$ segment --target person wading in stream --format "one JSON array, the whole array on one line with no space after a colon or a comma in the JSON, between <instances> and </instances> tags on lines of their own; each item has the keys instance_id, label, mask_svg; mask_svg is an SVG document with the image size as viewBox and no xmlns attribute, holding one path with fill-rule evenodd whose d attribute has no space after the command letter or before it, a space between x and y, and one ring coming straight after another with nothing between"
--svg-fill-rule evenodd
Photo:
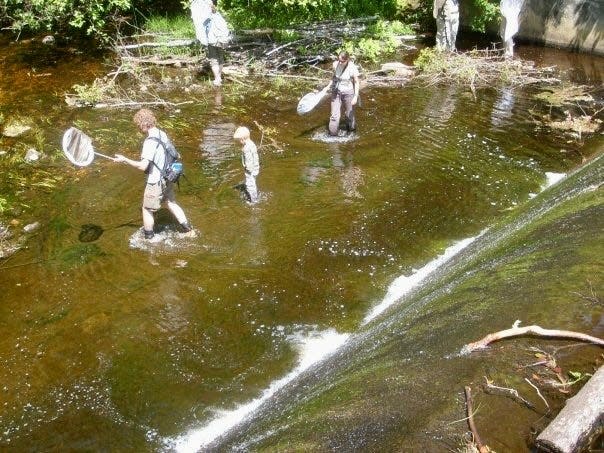
<instances>
[{"instance_id":1,"label":"person wading in stream","mask_svg":"<svg viewBox=\"0 0 604 453\"><path fill-rule=\"evenodd\" d=\"M145 239L152 239L154 235L154 213L160 209L162 201L165 201L168 208L178 221L183 232L188 233L193 231L182 208L176 203L174 191L172 182L166 181L162 174L166 158L166 151L160 142L167 143L169 139L166 133L157 128L155 115L148 109L140 109L134 116L133 120L142 134L146 135L143 145L140 161L132 160L120 154L115 154L116 161L126 163L146 173L147 177L142 208L143 228Z\"/></svg>"},{"instance_id":2,"label":"person wading in stream","mask_svg":"<svg viewBox=\"0 0 604 453\"><path fill-rule=\"evenodd\" d=\"M359 90L360 88L358 67L350 60L350 56L346 51L342 51L333 65L334 72L332 81L330 82L331 90L331 114L328 127L330 135L334 136L338 135L342 104L344 105L347 131L350 132L356 130L356 121L354 111L355 106L359 99Z\"/></svg>"}]
</instances>

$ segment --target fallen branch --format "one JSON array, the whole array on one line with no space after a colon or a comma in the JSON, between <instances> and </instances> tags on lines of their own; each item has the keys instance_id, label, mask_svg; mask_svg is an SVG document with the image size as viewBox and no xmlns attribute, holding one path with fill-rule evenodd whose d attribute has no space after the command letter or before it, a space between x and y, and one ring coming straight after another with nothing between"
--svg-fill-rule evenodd
<instances>
[{"instance_id":1,"label":"fallen branch","mask_svg":"<svg viewBox=\"0 0 604 453\"><path fill-rule=\"evenodd\" d=\"M195 101L186 101L175 103L162 100L157 101L148 101L144 102L130 101L126 102L104 103L98 103L93 106L96 108L107 108L126 107L130 107L152 105L161 105L174 107L186 104L191 104Z\"/></svg>"},{"instance_id":2,"label":"fallen branch","mask_svg":"<svg viewBox=\"0 0 604 453\"><path fill-rule=\"evenodd\" d=\"M543 396L538 388L527 378L525 378L525 380L529 385L535 389L538 395L544 402L547 408L549 409L549 405L547 401Z\"/></svg>"},{"instance_id":3,"label":"fallen branch","mask_svg":"<svg viewBox=\"0 0 604 453\"><path fill-rule=\"evenodd\" d=\"M120 58L124 63L141 64L149 64L161 66L179 66L186 65L195 64L199 62L199 57L190 57L184 56L176 58L171 57L165 58L154 56L146 57L124 56Z\"/></svg>"},{"instance_id":4,"label":"fallen branch","mask_svg":"<svg viewBox=\"0 0 604 453\"><path fill-rule=\"evenodd\" d=\"M268 146L272 146L275 152L282 153L285 151L278 142L274 138L270 136L270 129L263 126L254 119L254 123L262 133L259 149L262 145L262 142L265 136L269 142Z\"/></svg>"},{"instance_id":5,"label":"fallen branch","mask_svg":"<svg viewBox=\"0 0 604 453\"><path fill-rule=\"evenodd\" d=\"M529 401L520 396L517 390L510 388L504 387L500 387L495 385L485 376L486 383L484 389L485 393L505 396L511 399L516 402L521 404L533 410L535 409L535 406Z\"/></svg>"},{"instance_id":6,"label":"fallen branch","mask_svg":"<svg viewBox=\"0 0 604 453\"><path fill-rule=\"evenodd\" d=\"M179 47L187 47L193 45L197 41L190 39L180 39L163 42L145 42L137 44L120 45L116 46L116 50L129 50L145 48L156 48Z\"/></svg>"},{"instance_id":7,"label":"fallen branch","mask_svg":"<svg viewBox=\"0 0 604 453\"><path fill-rule=\"evenodd\" d=\"M473 440L480 453L487 453L490 451L489 448L483 445L476 428L473 417L473 408L472 403L471 388L466 385L465 389L466 407L468 424L473 437Z\"/></svg>"},{"instance_id":8,"label":"fallen branch","mask_svg":"<svg viewBox=\"0 0 604 453\"><path fill-rule=\"evenodd\" d=\"M501 331L490 334L478 341L465 345L460 353L465 354L470 353L478 349L484 349L491 343L502 339L516 336L531 335L545 337L550 337L572 339L596 344L604 347L604 340L596 337L581 333L571 331L550 329L544 329L535 325L524 327L518 327L521 321L516 321L511 329Z\"/></svg>"}]
</instances>

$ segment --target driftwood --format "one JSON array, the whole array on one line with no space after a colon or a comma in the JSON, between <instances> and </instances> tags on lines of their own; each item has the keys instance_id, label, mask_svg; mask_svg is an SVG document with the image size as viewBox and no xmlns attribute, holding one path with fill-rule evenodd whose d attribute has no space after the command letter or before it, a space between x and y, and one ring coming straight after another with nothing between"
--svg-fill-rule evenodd
<instances>
[{"instance_id":1,"label":"driftwood","mask_svg":"<svg viewBox=\"0 0 604 453\"><path fill-rule=\"evenodd\" d=\"M146 64L160 66L176 66L191 65L199 63L199 58L195 57L185 56L175 57L171 57L165 58L157 56L143 56L139 57L133 56L123 56L121 59L122 63L141 64Z\"/></svg>"},{"instance_id":2,"label":"driftwood","mask_svg":"<svg viewBox=\"0 0 604 453\"><path fill-rule=\"evenodd\" d=\"M568 453L580 451L587 446L592 439L601 434L604 426L604 366L599 369L576 395L568 400L565 406L558 415L539 435L536 440L537 447L545 451L555 453Z\"/></svg>"},{"instance_id":3,"label":"driftwood","mask_svg":"<svg viewBox=\"0 0 604 453\"><path fill-rule=\"evenodd\" d=\"M180 47L187 47L192 45L196 43L196 41L191 39L178 39L176 40L171 40L164 42L145 42L136 44L120 45L116 45L116 50L120 51L129 50L140 49L145 47L154 48Z\"/></svg>"},{"instance_id":4,"label":"driftwood","mask_svg":"<svg viewBox=\"0 0 604 453\"><path fill-rule=\"evenodd\" d=\"M485 376L486 383L483 387L484 392L488 394L505 396L520 404L525 406L530 409L534 410L535 406L531 402L520 396L519 392L515 389L504 387L496 386Z\"/></svg>"},{"instance_id":5,"label":"driftwood","mask_svg":"<svg viewBox=\"0 0 604 453\"><path fill-rule=\"evenodd\" d=\"M596 337L581 333L563 330L545 329L535 325L524 327L519 327L520 321L516 321L511 329L504 330L490 334L478 341L465 345L460 353L465 354L470 353L478 349L484 349L491 343L502 339L516 336L531 335L545 337L572 339L596 344L604 347L604 340Z\"/></svg>"},{"instance_id":6,"label":"driftwood","mask_svg":"<svg viewBox=\"0 0 604 453\"><path fill-rule=\"evenodd\" d=\"M480 453L487 453L490 451L489 448L483 445L476 428L473 417L473 408L471 390L470 386L466 386L464 390L465 390L466 405L467 415L468 424L471 431L473 437L473 441L478 449Z\"/></svg>"}]
</instances>

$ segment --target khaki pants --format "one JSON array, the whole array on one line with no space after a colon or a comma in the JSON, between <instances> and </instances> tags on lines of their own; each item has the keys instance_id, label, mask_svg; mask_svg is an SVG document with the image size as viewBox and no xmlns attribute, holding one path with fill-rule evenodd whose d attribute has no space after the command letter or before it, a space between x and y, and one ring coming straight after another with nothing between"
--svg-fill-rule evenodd
<instances>
[{"instance_id":1,"label":"khaki pants","mask_svg":"<svg viewBox=\"0 0 604 453\"><path fill-rule=\"evenodd\" d=\"M352 99L354 98L354 94L345 94L337 92L332 94L331 105L331 114L329 124L329 134L334 136L338 135L342 104L344 104L345 111L346 125L348 131L352 131L356 129L356 121L354 113L354 107L352 104Z\"/></svg>"},{"instance_id":2,"label":"khaki pants","mask_svg":"<svg viewBox=\"0 0 604 453\"><path fill-rule=\"evenodd\" d=\"M167 200L173 202L175 201L175 197L173 187L173 183L168 182L166 185L161 182L154 184L147 184L145 188L143 202L143 207L148 210L153 212L160 209L162 201Z\"/></svg>"}]
</instances>

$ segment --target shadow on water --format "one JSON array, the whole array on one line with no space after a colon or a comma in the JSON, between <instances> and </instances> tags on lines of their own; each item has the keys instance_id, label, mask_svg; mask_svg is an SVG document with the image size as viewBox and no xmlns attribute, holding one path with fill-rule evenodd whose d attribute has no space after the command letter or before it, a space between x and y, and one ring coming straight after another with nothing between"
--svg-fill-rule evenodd
<instances>
[{"instance_id":1,"label":"shadow on water","mask_svg":"<svg viewBox=\"0 0 604 453\"><path fill-rule=\"evenodd\" d=\"M312 138L324 130L329 113L326 105L301 118L294 111L299 93L262 84L250 93L237 89L196 93L197 102L172 110L157 110L160 122L183 154L186 176L176 196L197 232L197 237L179 237L173 219L163 211L158 217L159 244L147 245L130 227L138 224L144 176L128 166L99 160L80 170L65 162L53 169L65 179L55 190L30 189L22 221L40 221L40 229L0 273L1 295L0 381L4 407L0 417L0 446L9 450L97 449L146 451L166 449L165 441L212 423L225 411L261 401L267 389L285 388L294 371L312 370L300 349L310 344L328 352L322 337L332 346L348 335L364 336L375 324L362 325L368 313L383 299L393 281L421 273L459 241L475 237L515 210L522 209L544 186L547 173L565 174L602 149L602 136L588 137L581 143L534 125L534 110L550 111L535 100L536 89L485 89L475 98L464 88L407 86L403 89L368 89L358 113L359 131L351 141L325 142ZM568 321L566 310L548 311L543 297L539 306L522 305L519 295L508 317L502 300L491 305L485 281L477 280L466 291L472 306L448 299L445 285L431 296L432 302L410 322L406 312L379 321L397 323L396 334L376 338L373 346L341 362L366 389L334 387L325 403L343 401L337 411L317 403L315 416L343 421L334 437L321 437L321 443L307 446L321 450L396 443L378 431L391 429L420 445L437 422L426 413L451 415L437 407L457 407L456 397L436 390L459 385L459 376L476 377L472 359L440 360L452 350L444 346L464 343L471 335L507 327L512 317L551 323ZM89 134L102 150L138 156L142 137L135 132L131 110L70 109L63 104L61 89L84 81L98 65L67 61L33 88L24 83L26 70L7 55L0 64L20 81L9 94L10 81L0 80L4 114L17 111L17 98L25 102L24 113L38 120L47 143L59 145L62 132L73 123ZM259 204L248 206L234 187L244 181L239 148L231 138L236 125L247 124L257 145L263 135L254 122L271 127L260 147ZM592 224L563 215L554 230L543 227L527 237L525 247L577 227L585 233L601 224L602 212L585 200ZM366 397L395 402L410 409L403 416L389 405L368 407L367 414L382 417L346 432L344 421L357 417ZM515 295L515 283L528 275L514 270L514 257L521 261L523 248L516 244L505 274L485 270L494 283L509 283L500 294ZM547 280L554 259L521 264ZM559 291L581 291L586 278L576 266L575 285L566 282ZM363 369L364 358L384 352L385 361ZM581 262L581 253L569 253L565 265ZM569 242L584 251L586 234ZM463 429L455 424L444 435L456 436ZM539 297L539 289L531 286L530 297ZM422 408L421 416L411 421L411 413ZM341 375L323 381L328 388ZM395 430L385 419L400 420ZM502 414L516 414L501 404Z\"/></svg>"}]
</instances>

